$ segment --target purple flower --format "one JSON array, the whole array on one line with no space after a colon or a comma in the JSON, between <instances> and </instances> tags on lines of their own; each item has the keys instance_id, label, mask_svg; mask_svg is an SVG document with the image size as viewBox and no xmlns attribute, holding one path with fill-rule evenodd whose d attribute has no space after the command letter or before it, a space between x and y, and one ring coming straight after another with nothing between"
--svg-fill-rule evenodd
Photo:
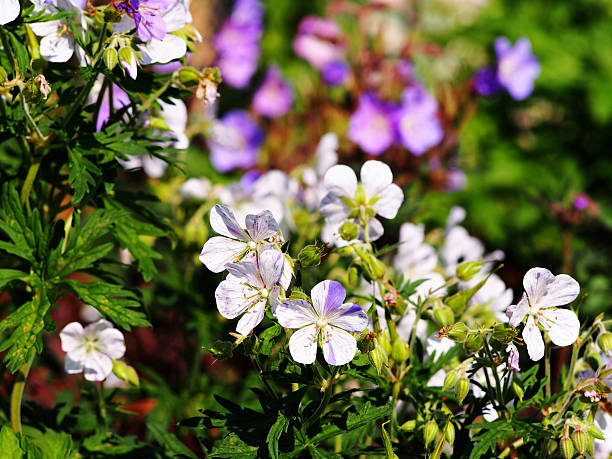
<instances>
[{"instance_id":1,"label":"purple flower","mask_svg":"<svg viewBox=\"0 0 612 459\"><path fill-rule=\"evenodd\" d=\"M293 102L293 89L289 84L282 76L280 70L276 67L270 67L262 84L253 96L253 108L258 114L272 118L276 118L285 114L290 110Z\"/></svg>"},{"instance_id":2,"label":"purple flower","mask_svg":"<svg viewBox=\"0 0 612 459\"><path fill-rule=\"evenodd\" d=\"M495 69L488 67L483 67L476 72L473 79L474 88L479 95L486 96L490 96L496 94L502 90L502 86L498 80Z\"/></svg>"},{"instance_id":3,"label":"purple flower","mask_svg":"<svg viewBox=\"0 0 612 459\"><path fill-rule=\"evenodd\" d=\"M350 74L350 66L347 62L342 60L332 61L326 64L322 70L322 75L325 82L330 85L335 86L345 84Z\"/></svg>"},{"instance_id":4,"label":"purple flower","mask_svg":"<svg viewBox=\"0 0 612 459\"><path fill-rule=\"evenodd\" d=\"M314 67L319 70L323 70L325 66L331 62L343 60L344 48L336 43L341 38L341 32L339 26L334 21L313 16L308 16L302 20L298 28L298 33L293 43L293 47L296 54L306 60Z\"/></svg>"},{"instance_id":5,"label":"purple flower","mask_svg":"<svg viewBox=\"0 0 612 459\"><path fill-rule=\"evenodd\" d=\"M437 102L433 96L429 93L420 85L414 85L405 89L402 95L402 105L400 109L396 114L396 127L400 142L415 155L420 156L430 148L438 144L444 136L444 132L440 123L437 117Z\"/></svg>"},{"instance_id":6,"label":"purple flower","mask_svg":"<svg viewBox=\"0 0 612 459\"><path fill-rule=\"evenodd\" d=\"M229 112L213 125L211 136L208 141L208 145L211 151L211 162L217 171L226 172L238 168L247 168L253 166L256 162L259 151L259 147L263 139L263 134L256 122L252 119L246 111L234 110Z\"/></svg>"},{"instance_id":7,"label":"purple flower","mask_svg":"<svg viewBox=\"0 0 612 459\"><path fill-rule=\"evenodd\" d=\"M395 109L379 100L376 96L370 93L365 93L360 96L358 107L349 120L349 129L347 135L350 140L356 143L366 152L375 155L379 155L385 150L391 146L394 140L394 132L392 116Z\"/></svg>"},{"instance_id":8,"label":"purple flower","mask_svg":"<svg viewBox=\"0 0 612 459\"><path fill-rule=\"evenodd\" d=\"M256 70L260 52L259 43L262 33L262 20L263 12L260 3L256 0L237 0L232 13L215 37L213 42L218 55L218 60L217 64L221 72L224 81L231 86L238 88L245 88Z\"/></svg>"},{"instance_id":9,"label":"purple flower","mask_svg":"<svg viewBox=\"0 0 612 459\"><path fill-rule=\"evenodd\" d=\"M449 192L461 190L465 189L467 182L467 177L464 171L459 168L452 167L447 170L446 180L446 184L444 186L444 190Z\"/></svg>"},{"instance_id":10,"label":"purple flower","mask_svg":"<svg viewBox=\"0 0 612 459\"><path fill-rule=\"evenodd\" d=\"M96 120L96 130L98 133L107 122L110 116L110 92L107 87L103 96ZM114 111L129 106L131 102L128 95L116 85L112 84L112 99Z\"/></svg>"},{"instance_id":11,"label":"purple flower","mask_svg":"<svg viewBox=\"0 0 612 459\"><path fill-rule=\"evenodd\" d=\"M171 4L173 0L128 0L114 5L117 9L125 13L134 20L138 36L141 41L146 42L153 38L159 40L163 40L166 34L166 24L162 15Z\"/></svg>"},{"instance_id":12,"label":"purple flower","mask_svg":"<svg viewBox=\"0 0 612 459\"><path fill-rule=\"evenodd\" d=\"M497 66L497 78L499 82L510 94L516 100L521 100L527 98L531 93L533 89L535 80L538 76L540 72L540 65L538 59L531 51L531 46L528 38L519 38L513 47L506 37L498 37L495 42L495 49L498 61Z\"/></svg>"},{"instance_id":13,"label":"purple flower","mask_svg":"<svg viewBox=\"0 0 612 459\"><path fill-rule=\"evenodd\" d=\"M574 199L573 204L575 209L579 211L582 211L586 210L588 206L590 201L587 195L583 194L578 194Z\"/></svg>"}]
</instances>

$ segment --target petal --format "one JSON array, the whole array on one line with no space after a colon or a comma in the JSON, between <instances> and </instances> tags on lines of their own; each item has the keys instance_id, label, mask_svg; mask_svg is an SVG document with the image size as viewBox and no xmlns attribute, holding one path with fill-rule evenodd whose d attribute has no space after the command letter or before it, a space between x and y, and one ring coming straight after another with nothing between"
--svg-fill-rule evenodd
<instances>
[{"instance_id":1,"label":"petal","mask_svg":"<svg viewBox=\"0 0 612 459\"><path fill-rule=\"evenodd\" d=\"M84 332L83 328L81 324L77 322L71 322L63 328L61 332L60 331L61 349L65 352L70 352L76 349L83 344L84 340Z\"/></svg>"},{"instance_id":2,"label":"petal","mask_svg":"<svg viewBox=\"0 0 612 459\"><path fill-rule=\"evenodd\" d=\"M253 289L233 280L223 280L218 286L215 292L216 303L219 312L224 318L232 319L241 314L250 304L247 297L255 293Z\"/></svg>"},{"instance_id":3,"label":"petal","mask_svg":"<svg viewBox=\"0 0 612 459\"><path fill-rule=\"evenodd\" d=\"M249 235L254 241L259 242L274 236L280 232L280 228L272 213L268 210L267 210L257 215L246 215L246 227Z\"/></svg>"},{"instance_id":4,"label":"petal","mask_svg":"<svg viewBox=\"0 0 612 459\"><path fill-rule=\"evenodd\" d=\"M322 345L324 357L329 364L337 366L343 365L351 361L355 355L357 347L356 339L349 333L339 328L332 326L326 326L323 330L323 338Z\"/></svg>"},{"instance_id":5,"label":"petal","mask_svg":"<svg viewBox=\"0 0 612 459\"><path fill-rule=\"evenodd\" d=\"M319 209L321 213L326 219L327 223L342 223L347 219L350 213L349 207L344 203L340 197L341 196L331 192L324 196L320 203Z\"/></svg>"},{"instance_id":6,"label":"petal","mask_svg":"<svg viewBox=\"0 0 612 459\"><path fill-rule=\"evenodd\" d=\"M236 282L243 282L251 285L257 288L263 288L264 286L257 266L253 259L253 261L243 261L230 264L226 267L230 275L234 276Z\"/></svg>"},{"instance_id":7,"label":"petal","mask_svg":"<svg viewBox=\"0 0 612 459\"><path fill-rule=\"evenodd\" d=\"M375 218L372 218L368 221L367 226L368 230L368 234L370 241L374 241L380 238L384 233L384 228L381 222ZM363 236L359 238L364 239Z\"/></svg>"},{"instance_id":8,"label":"petal","mask_svg":"<svg viewBox=\"0 0 612 459\"><path fill-rule=\"evenodd\" d=\"M361 180L365 193L367 199L370 199L381 194L382 191L392 184L393 176L391 169L388 165L380 161L370 160L364 163L360 171Z\"/></svg>"},{"instance_id":9,"label":"petal","mask_svg":"<svg viewBox=\"0 0 612 459\"><path fill-rule=\"evenodd\" d=\"M292 357L296 362L304 364L311 364L316 360L317 344L317 331L316 326L312 325L299 329L293 333L289 341L289 349Z\"/></svg>"},{"instance_id":10,"label":"petal","mask_svg":"<svg viewBox=\"0 0 612 459\"><path fill-rule=\"evenodd\" d=\"M288 255L284 255L284 264L280 281L279 282L285 291L288 289L292 279L293 275L293 265Z\"/></svg>"},{"instance_id":11,"label":"petal","mask_svg":"<svg viewBox=\"0 0 612 459\"><path fill-rule=\"evenodd\" d=\"M40 43L40 52L43 58L48 61L60 63L67 62L72 56L74 48L74 40L71 36L59 35L57 33L53 33L45 36Z\"/></svg>"},{"instance_id":12,"label":"petal","mask_svg":"<svg viewBox=\"0 0 612 459\"><path fill-rule=\"evenodd\" d=\"M277 305L274 314L280 325L286 328L300 328L312 324L318 320L318 317L314 310L312 305L307 300L296 299L298 300L289 300Z\"/></svg>"},{"instance_id":13,"label":"petal","mask_svg":"<svg viewBox=\"0 0 612 459\"><path fill-rule=\"evenodd\" d=\"M339 282L331 280L325 280L315 285L311 291L311 296L314 308L319 317L330 317L333 312L342 305L346 296L346 292L343 286Z\"/></svg>"},{"instance_id":14,"label":"petal","mask_svg":"<svg viewBox=\"0 0 612 459\"><path fill-rule=\"evenodd\" d=\"M217 205L210 211L210 224L214 231L222 235L232 238L244 241L249 241L250 239L247 233L242 228L236 219L232 211L229 207L221 205Z\"/></svg>"},{"instance_id":15,"label":"petal","mask_svg":"<svg viewBox=\"0 0 612 459\"><path fill-rule=\"evenodd\" d=\"M540 301L541 307L562 306L574 301L580 292L580 287L577 281L570 276L565 274L562 274L555 276L554 282L548 286L548 292Z\"/></svg>"},{"instance_id":16,"label":"petal","mask_svg":"<svg viewBox=\"0 0 612 459\"><path fill-rule=\"evenodd\" d=\"M524 295L516 306L512 305L507 308L512 310L512 314L509 319L509 325L513 327L517 327L518 325L529 311L529 305L527 299L525 295Z\"/></svg>"},{"instance_id":17,"label":"petal","mask_svg":"<svg viewBox=\"0 0 612 459\"><path fill-rule=\"evenodd\" d=\"M524 288L529 298L529 301L532 306L536 307L540 304L540 299L546 295L548 291L548 286L555 281L555 277L548 269L536 267L530 269L525 275L523 281ZM550 307L554 305L546 305Z\"/></svg>"},{"instance_id":18,"label":"petal","mask_svg":"<svg viewBox=\"0 0 612 459\"><path fill-rule=\"evenodd\" d=\"M20 5L19 0L9 0L5 2L0 10L0 24L3 25L13 21L19 16L20 10Z\"/></svg>"},{"instance_id":19,"label":"petal","mask_svg":"<svg viewBox=\"0 0 612 459\"><path fill-rule=\"evenodd\" d=\"M361 307L356 304L350 303L345 303L336 309L333 313L329 315L327 320L329 324L343 329L350 332L362 332L368 325L368 317Z\"/></svg>"},{"instance_id":20,"label":"petal","mask_svg":"<svg viewBox=\"0 0 612 459\"><path fill-rule=\"evenodd\" d=\"M100 351L114 359L122 358L125 353L126 348L123 334L115 328L108 328L99 332L98 336L100 344L99 347Z\"/></svg>"},{"instance_id":21,"label":"petal","mask_svg":"<svg viewBox=\"0 0 612 459\"><path fill-rule=\"evenodd\" d=\"M545 309L539 311L540 323L548 333L550 338L553 343L559 346L568 346L574 343L579 336L580 323L578 317L573 311L566 309L551 308Z\"/></svg>"},{"instance_id":22,"label":"petal","mask_svg":"<svg viewBox=\"0 0 612 459\"><path fill-rule=\"evenodd\" d=\"M100 352L94 351L89 354L87 359L84 362L84 376L86 380L93 381L101 381L107 377L112 372L113 364L111 358Z\"/></svg>"},{"instance_id":23,"label":"petal","mask_svg":"<svg viewBox=\"0 0 612 459\"><path fill-rule=\"evenodd\" d=\"M404 199L403 192L400 187L394 184L391 184L380 193L380 198L372 207L376 212L379 215L385 218L390 219L395 217Z\"/></svg>"},{"instance_id":24,"label":"petal","mask_svg":"<svg viewBox=\"0 0 612 459\"><path fill-rule=\"evenodd\" d=\"M264 286L269 289L280 281L284 266L285 258L283 253L273 249L268 249L261 253L258 260L259 264L259 269Z\"/></svg>"},{"instance_id":25,"label":"petal","mask_svg":"<svg viewBox=\"0 0 612 459\"><path fill-rule=\"evenodd\" d=\"M221 236L215 236L206 242L199 257L200 261L211 271L217 273L221 272L225 269L227 265L236 262L239 256L249 248L245 242Z\"/></svg>"},{"instance_id":26,"label":"petal","mask_svg":"<svg viewBox=\"0 0 612 459\"><path fill-rule=\"evenodd\" d=\"M353 198L355 194L357 186L357 178L353 170L349 167L345 165L334 165L326 173L324 179L324 186L331 192L337 195Z\"/></svg>"},{"instance_id":27,"label":"petal","mask_svg":"<svg viewBox=\"0 0 612 459\"><path fill-rule=\"evenodd\" d=\"M167 34L162 41L152 37L145 45L139 45L142 57L142 62L146 65L154 63L163 64L182 57L187 53L186 41L175 35Z\"/></svg>"},{"instance_id":28,"label":"petal","mask_svg":"<svg viewBox=\"0 0 612 459\"><path fill-rule=\"evenodd\" d=\"M544 355L544 342L540 331L536 325L533 317L529 316L522 334L524 341L527 346L528 353L531 360L536 361L540 360Z\"/></svg>"},{"instance_id":29,"label":"petal","mask_svg":"<svg viewBox=\"0 0 612 459\"><path fill-rule=\"evenodd\" d=\"M88 325L84 329L84 335L94 338L98 337L99 333L106 329L110 329L113 328L113 324L109 321L105 319L100 319Z\"/></svg>"},{"instance_id":30,"label":"petal","mask_svg":"<svg viewBox=\"0 0 612 459\"><path fill-rule=\"evenodd\" d=\"M65 370L67 374L74 374L79 373L83 371L83 365L82 361L78 360L74 360L69 356L71 355L66 355L65 358Z\"/></svg>"},{"instance_id":31,"label":"petal","mask_svg":"<svg viewBox=\"0 0 612 459\"><path fill-rule=\"evenodd\" d=\"M245 313L238 322L236 329L237 332L246 337L262 320L264 315L265 309L267 302L264 298L255 304L247 311Z\"/></svg>"}]
</instances>

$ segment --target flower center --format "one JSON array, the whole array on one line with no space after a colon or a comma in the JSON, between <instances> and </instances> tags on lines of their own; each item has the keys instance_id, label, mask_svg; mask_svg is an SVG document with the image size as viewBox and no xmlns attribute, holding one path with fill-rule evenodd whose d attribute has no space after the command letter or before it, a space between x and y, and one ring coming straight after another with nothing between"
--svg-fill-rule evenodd
<instances>
[{"instance_id":1,"label":"flower center","mask_svg":"<svg viewBox=\"0 0 612 459\"><path fill-rule=\"evenodd\" d=\"M317 328L321 329L324 328L327 324L327 320L324 318L319 318L316 322L315 324Z\"/></svg>"},{"instance_id":2,"label":"flower center","mask_svg":"<svg viewBox=\"0 0 612 459\"><path fill-rule=\"evenodd\" d=\"M269 292L266 288L262 288L259 292L261 297L263 298L267 298L269 294Z\"/></svg>"},{"instance_id":3,"label":"flower center","mask_svg":"<svg viewBox=\"0 0 612 459\"><path fill-rule=\"evenodd\" d=\"M248 242L248 246L251 250L255 250L257 246L257 244L253 241Z\"/></svg>"}]
</instances>

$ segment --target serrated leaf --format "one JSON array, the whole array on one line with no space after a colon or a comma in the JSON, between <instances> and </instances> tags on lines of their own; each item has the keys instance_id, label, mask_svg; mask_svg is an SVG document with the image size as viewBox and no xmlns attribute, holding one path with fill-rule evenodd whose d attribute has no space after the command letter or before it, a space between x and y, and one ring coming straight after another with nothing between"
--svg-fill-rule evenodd
<instances>
[{"instance_id":1,"label":"serrated leaf","mask_svg":"<svg viewBox=\"0 0 612 459\"><path fill-rule=\"evenodd\" d=\"M89 190L91 186L95 186L96 182L94 176L101 175L101 170L95 164L85 157L84 151L78 149L74 149L67 147L69 174L68 181L74 192L72 199L72 204L78 204L84 196Z\"/></svg>"},{"instance_id":2,"label":"serrated leaf","mask_svg":"<svg viewBox=\"0 0 612 459\"><path fill-rule=\"evenodd\" d=\"M170 457L180 456L183 457L196 458L197 456L172 433L168 432L160 422L149 419L146 424L150 437L158 442L166 454Z\"/></svg>"},{"instance_id":3,"label":"serrated leaf","mask_svg":"<svg viewBox=\"0 0 612 459\"><path fill-rule=\"evenodd\" d=\"M218 457L223 458L232 457L248 459L257 457L258 448L250 446L245 443L235 434L232 433L223 438L223 440L213 448L209 455L212 458Z\"/></svg>"},{"instance_id":4,"label":"serrated leaf","mask_svg":"<svg viewBox=\"0 0 612 459\"><path fill-rule=\"evenodd\" d=\"M47 429L43 432L30 426L23 426L23 432L28 438L42 453L42 458L47 459L63 459L70 456L72 448L72 438L68 433L55 431L50 429Z\"/></svg>"},{"instance_id":5,"label":"serrated leaf","mask_svg":"<svg viewBox=\"0 0 612 459\"><path fill-rule=\"evenodd\" d=\"M278 442L281 436L286 430L289 424L289 421L282 412L279 412L278 416L275 422L270 429L266 439L270 456L274 459L278 459Z\"/></svg>"},{"instance_id":6,"label":"serrated leaf","mask_svg":"<svg viewBox=\"0 0 612 459\"><path fill-rule=\"evenodd\" d=\"M312 438L312 442L316 444L342 433L348 432L365 426L370 423L389 416L392 410L391 404L380 406L372 406L370 402L367 402L361 409L356 412L349 412L346 423L346 429L340 429L336 424L329 424L322 427L323 431Z\"/></svg>"},{"instance_id":7,"label":"serrated leaf","mask_svg":"<svg viewBox=\"0 0 612 459\"><path fill-rule=\"evenodd\" d=\"M513 429L511 424L505 421L497 421L490 423L485 423L467 426L469 428L482 428L487 430L472 438L475 444L470 454L469 459L476 459L486 455L490 457L487 453L489 450L494 453L498 445L498 440L505 440L505 434L512 431Z\"/></svg>"},{"instance_id":8,"label":"serrated leaf","mask_svg":"<svg viewBox=\"0 0 612 459\"><path fill-rule=\"evenodd\" d=\"M10 269L0 269L0 291L8 283L14 280L20 280L24 281L27 279L28 275L24 272L18 270Z\"/></svg>"},{"instance_id":9,"label":"serrated leaf","mask_svg":"<svg viewBox=\"0 0 612 459\"><path fill-rule=\"evenodd\" d=\"M20 447L20 443L18 435L9 427L5 424L0 431L0 444L2 448L2 453L5 457L13 459L18 459L23 457L24 451Z\"/></svg>"},{"instance_id":10,"label":"serrated leaf","mask_svg":"<svg viewBox=\"0 0 612 459\"><path fill-rule=\"evenodd\" d=\"M0 249L24 259L31 263L35 263L35 252L37 245L32 230L29 226L20 201L19 196L13 183L6 182L3 187L1 199L0 214L0 228L8 237L10 241L0 241Z\"/></svg>"}]
</instances>

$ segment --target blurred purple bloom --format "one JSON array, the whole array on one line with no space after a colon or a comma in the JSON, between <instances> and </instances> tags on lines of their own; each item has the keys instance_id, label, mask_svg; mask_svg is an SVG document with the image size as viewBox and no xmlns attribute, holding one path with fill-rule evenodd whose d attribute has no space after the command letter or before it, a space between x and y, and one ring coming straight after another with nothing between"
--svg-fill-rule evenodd
<instances>
[{"instance_id":1,"label":"blurred purple bloom","mask_svg":"<svg viewBox=\"0 0 612 459\"><path fill-rule=\"evenodd\" d=\"M340 60L332 61L326 64L322 70L322 74L324 81L328 84L333 86L340 85L345 83L350 73L350 65L346 61Z\"/></svg>"},{"instance_id":2,"label":"blurred purple bloom","mask_svg":"<svg viewBox=\"0 0 612 459\"><path fill-rule=\"evenodd\" d=\"M395 108L384 103L377 98L374 94L369 93L365 93L360 96L358 108L352 115L349 120L349 129L347 135L350 140L356 143L366 152L375 155L380 155L385 150L391 146L394 140L394 133L392 115Z\"/></svg>"},{"instance_id":3,"label":"blurred purple bloom","mask_svg":"<svg viewBox=\"0 0 612 459\"><path fill-rule=\"evenodd\" d=\"M323 70L325 66L331 62L342 60L344 52L344 48L336 43L341 37L341 30L336 22L328 19L319 18L314 16L308 16L302 20L298 28L298 33L293 43L294 52L299 56L306 60L314 67L319 70Z\"/></svg>"},{"instance_id":4,"label":"blurred purple bloom","mask_svg":"<svg viewBox=\"0 0 612 459\"><path fill-rule=\"evenodd\" d=\"M218 65L224 81L231 86L238 88L245 88L256 70L260 52L259 43L262 33L262 19L263 13L261 5L258 0L237 0L232 13L215 37L213 42L218 55Z\"/></svg>"},{"instance_id":5,"label":"blurred purple bloom","mask_svg":"<svg viewBox=\"0 0 612 459\"><path fill-rule=\"evenodd\" d=\"M521 100L527 98L531 93L533 89L535 80L538 76L540 72L540 65L538 59L531 51L531 44L527 38L519 38L513 47L506 37L498 37L495 42L495 49L498 61L497 66L497 78L499 82L510 94L516 100Z\"/></svg>"},{"instance_id":6,"label":"blurred purple bloom","mask_svg":"<svg viewBox=\"0 0 612 459\"><path fill-rule=\"evenodd\" d=\"M573 202L574 208L580 211L583 211L588 207L589 203L589 197L584 194L578 194L575 198Z\"/></svg>"},{"instance_id":7,"label":"blurred purple bloom","mask_svg":"<svg viewBox=\"0 0 612 459\"><path fill-rule=\"evenodd\" d=\"M462 190L466 187L467 181L467 177L465 173L462 169L458 168L450 168L447 172L446 179L446 183L444 189L449 192Z\"/></svg>"},{"instance_id":8,"label":"blurred purple bloom","mask_svg":"<svg viewBox=\"0 0 612 459\"><path fill-rule=\"evenodd\" d=\"M259 151L259 147L263 139L263 134L256 122L252 119L246 111L240 110L234 110L229 112L222 118L214 124L211 135L208 141L208 145L211 151L211 162L217 171L226 172L238 168L247 168L253 166L256 162Z\"/></svg>"},{"instance_id":9,"label":"blurred purple bloom","mask_svg":"<svg viewBox=\"0 0 612 459\"><path fill-rule=\"evenodd\" d=\"M276 67L270 67L262 84L253 96L253 107L256 113L267 117L274 118L284 115L290 110L293 102L293 90L289 83L282 77L280 70Z\"/></svg>"},{"instance_id":10,"label":"blurred purple bloom","mask_svg":"<svg viewBox=\"0 0 612 459\"><path fill-rule=\"evenodd\" d=\"M107 122L110 116L110 92L107 87L103 96L96 120L96 130L98 133ZM112 84L112 91L113 107L115 111L130 105L131 102L128 95L116 85Z\"/></svg>"},{"instance_id":11,"label":"blurred purple bloom","mask_svg":"<svg viewBox=\"0 0 612 459\"><path fill-rule=\"evenodd\" d=\"M477 71L475 75L473 80L475 89L478 94L484 96L490 96L495 94L501 91L502 87L500 83L497 78L497 75L495 70L489 67L483 67Z\"/></svg>"},{"instance_id":12,"label":"blurred purple bloom","mask_svg":"<svg viewBox=\"0 0 612 459\"><path fill-rule=\"evenodd\" d=\"M416 81L416 77L413 64L408 60L402 59L398 61L396 69L398 73L401 77L404 82L408 84L412 84Z\"/></svg>"},{"instance_id":13,"label":"blurred purple bloom","mask_svg":"<svg viewBox=\"0 0 612 459\"><path fill-rule=\"evenodd\" d=\"M438 108L436 99L420 85L414 85L405 89L402 95L402 105L396 114L396 126L400 142L414 154L418 156L423 154L430 148L438 144L444 136L444 132L440 123L437 117L437 110Z\"/></svg>"}]
</instances>

